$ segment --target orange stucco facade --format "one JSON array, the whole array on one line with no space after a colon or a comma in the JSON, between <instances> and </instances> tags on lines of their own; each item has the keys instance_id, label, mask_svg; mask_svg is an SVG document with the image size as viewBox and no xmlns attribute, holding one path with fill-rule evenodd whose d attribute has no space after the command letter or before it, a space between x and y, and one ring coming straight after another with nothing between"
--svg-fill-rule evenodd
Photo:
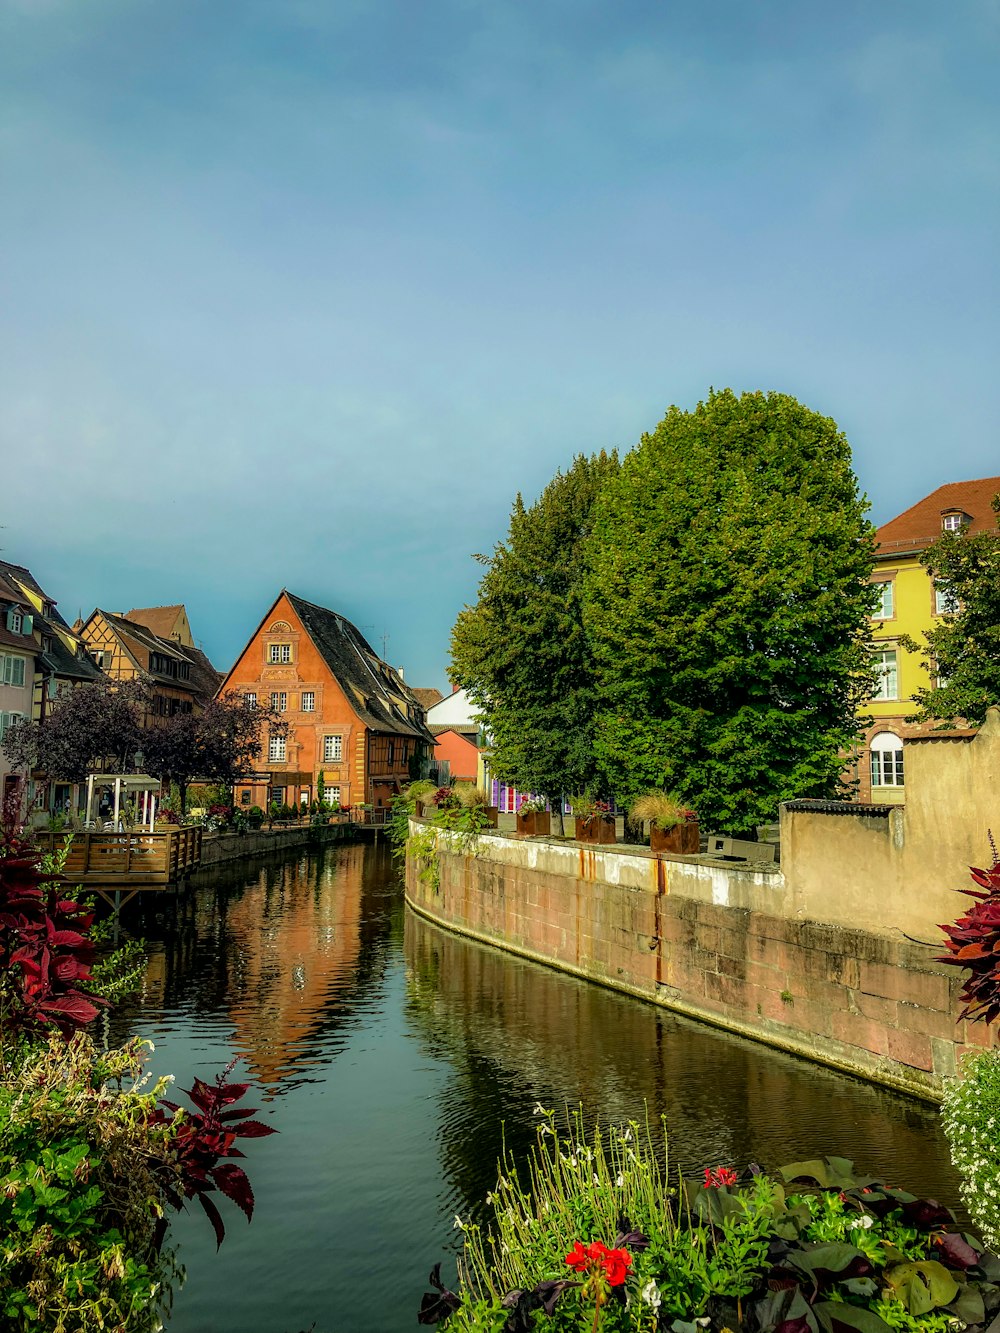
<instances>
[{"instance_id":1,"label":"orange stucco facade","mask_svg":"<svg viewBox=\"0 0 1000 1333\"><path fill-rule=\"evenodd\" d=\"M473 741L461 733L453 730L447 730L437 734L434 755L436 761L448 761L451 779L477 782L479 752Z\"/></svg>"},{"instance_id":2,"label":"orange stucco facade","mask_svg":"<svg viewBox=\"0 0 1000 1333\"><path fill-rule=\"evenodd\" d=\"M275 706L288 727L283 746L269 741L265 734L258 772L235 788L236 805L258 805L265 809L274 801L297 807L315 800L319 772L323 772L327 804L385 806L409 779L410 763L420 742L416 737L380 734L361 720L337 678L303 625L288 595L282 593L224 681L221 693L237 691L262 707Z\"/></svg>"}]
</instances>

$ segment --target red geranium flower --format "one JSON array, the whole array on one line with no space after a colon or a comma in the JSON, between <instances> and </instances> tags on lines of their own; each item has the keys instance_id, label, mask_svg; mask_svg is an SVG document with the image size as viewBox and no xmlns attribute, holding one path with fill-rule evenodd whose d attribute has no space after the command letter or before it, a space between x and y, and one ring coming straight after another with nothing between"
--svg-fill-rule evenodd
<instances>
[{"instance_id":1,"label":"red geranium flower","mask_svg":"<svg viewBox=\"0 0 1000 1333\"><path fill-rule=\"evenodd\" d=\"M609 1249L600 1241L595 1241L585 1246L582 1241L576 1241L572 1250L566 1257L566 1263L576 1271L594 1276L602 1276L610 1287L621 1285L625 1281L632 1263L632 1256L625 1249Z\"/></svg>"},{"instance_id":2,"label":"red geranium flower","mask_svg":"<svg viewBox=\"0 0 1000 1333\"><path fill-rule=\"evenodd\" d=\"M715 1168L706 1168L704 1174L704 1182L705 1188L716 1188L732 1186L738 1184L738 1173L732 1168L722 1166Z\"/></svg>"}]
</instances>

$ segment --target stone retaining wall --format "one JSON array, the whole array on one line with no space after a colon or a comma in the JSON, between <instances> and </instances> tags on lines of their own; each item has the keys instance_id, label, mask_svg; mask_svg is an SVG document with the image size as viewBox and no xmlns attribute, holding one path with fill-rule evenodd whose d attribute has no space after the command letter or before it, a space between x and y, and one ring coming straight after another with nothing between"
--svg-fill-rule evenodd
<instances>
[{"instance_id":1,"label":"stone retaining wall","mask_svg":"<svg viewBox=\"0 0 1000 1333\"><path fill-rule=\"evenodd\" d=\"M294 849L347 840L354 833L350 825L334 824L315 828L305 825L288 828L262 829L241 834L216 832L203 834L199 872L213 866L241 859L259 857Z\"/></svg>"},{"instance_id":2,"label":"stone retaining wall","mask_svg":"<svg viewBox=\"0 0 1000 1333\"><path fill-rule=\"evenodd\" d=\"M934 961L936 949L901 936L796 917L793 895L780 868L744 867L692 858L657 858L639 848L601 848L496 835L481 835L472 851L447 834L439 834L438 876L420 874L421 864L407 859L407 897L413 907L435 921L473 937L782 1048L935 1101L964 1048L991 1044L983 1025L955 1023L961 974Z\"/></svg>"}]
</instances>

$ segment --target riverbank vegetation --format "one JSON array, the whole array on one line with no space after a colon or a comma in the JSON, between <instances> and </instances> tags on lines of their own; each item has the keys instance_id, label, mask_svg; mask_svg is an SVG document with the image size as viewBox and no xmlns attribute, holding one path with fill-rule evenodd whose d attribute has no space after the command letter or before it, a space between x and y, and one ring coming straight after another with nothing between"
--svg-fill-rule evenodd
<instances>
[{"instance_id":1,"label":"riverbank vegetation","mask_svg":"<svg viewBox=\"0 0 1000 1333\"><path fill-rule=\"evenodd\" d=\"M560 1134L551 1113L540 1108L539 1138L522 1185L514 1161L502 1162L496 1189L488 1198L493 1214L487 1229L455 1219L465 1234L456 1291L446 1288L435 1268L418 1317L420 1324L446 1324L450 1333L703 1333L744 1330L754 1333L945 1333L956 1329L985 1330L1000 1311L1000 1259L975 1236L961 1231L947 1208L855 1170L852 1161L835 1157L791 1164L769 1175L752 1166L741 1173L726 1163L707 1167L699 1179L672 1176L665 1146L657 1146L648 1128L633 1124L586 1137L579 1116Z\"/></svg>"},{"instance_id":2,"label":"riverbank vegetation","mask_svg":"<svg viewBox=\"0 0 1000 1333\"><path fill-rule=\"evenodd\" d=\"M135 950L97 962L91 909L63 893L57 867L43 868L37 852L13 823L15 800L9 801L0 833L0 1237L4 1262L0 1275L0 1323L14 1333L87 1333L99 1328L124 1333L158 1329L179 1272L165 1237L167 1212L197 1198L222 1242L224 1224L215 1200L224 1194L250 1218L254 1199L247 1176L233 1159L243 1156L236 1141L275 1132L237 1106L248 1086L231 1082L228 1069L210 1086L196 1079L187 1093L195 1110L187 1111L163 1097L170 1080L151 1081L144 1067L148 1048L137 1040L110 1050L95 1036L98 1018L134 983Z\"/></svg>"},{"instance_id":3,"label":"riverbank vegetation","mask_svg":"<svg viewBox=\"0 0 1000 1333\"><path fill-rule=\"evenodd\" d=\"M780 800L838 794L844 755L859 734L859 714L875 683L869 649L874 532L851 465L850 446L834 422L783 394L722 391L688 412L675 408L619 462L616 454L579 458L528 507L516 499L507 536L487 558L476 604L460 613L452 634L452 680L467 689L489 733L493 773L520 788L552 798L592 787L626 805L649 788L669 791L715 829L741 834L775 818Z\"/></svg>"}]
</instances>

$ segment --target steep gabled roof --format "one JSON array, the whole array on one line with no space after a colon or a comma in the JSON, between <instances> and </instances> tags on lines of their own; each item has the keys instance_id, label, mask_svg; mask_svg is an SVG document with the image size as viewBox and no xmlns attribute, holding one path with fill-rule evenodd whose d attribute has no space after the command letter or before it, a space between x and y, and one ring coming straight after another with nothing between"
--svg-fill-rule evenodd
<instances>
[{"instance_id":1,"label":"steep gabled roof","mask_svg":"<svg viewBox=\"0 0 1000 1333\"><path fill-rule=\"evenodd\" d=\"M410 691L426 712L429 709L444 698L443 692L433 687L410 687Z\"/></svg>"},{"instance_id":2,"label":"steep gabled roof","mask_svg":"<svg viewBox=\"0 0 1000 1333\"><path fill-rule=\"evenodd\" d=\"M161 638L169 639L180 614L187 614L183 604L145 608L134 608L128 611L123 618L133 623L141 624Z\"/></svg>"},{"instance_id":3,"label":"steep gabled roof","mask_svg":"<svg viewBox=\"0 0 1000 1333\"><path fill-rule=\"evenodd\" d=\"M423 710L413 694L394 668L379 659L360 631L342 615L306 601L285 590L285 595L316 648L343 690L350 704L362 722L376 732L414 736L433 744L433 738L421 721Z\"/></svg>"},{"instance_id":4,"label":"steep gabled roof","mask_svg":"<svg viewBox=\"0 0 1000 1333\"><path fill-rule=\"evenodd\" d=\"M877 530L878 556L885 558L908 551L922 551L942 534L942 514L961 510L972 519L966 530L973 533L995 528L995 518L991 506L992 499L1000 490L1000 476L975 480L949 483L940 487Z\"/></svg>"}]
</instances>

